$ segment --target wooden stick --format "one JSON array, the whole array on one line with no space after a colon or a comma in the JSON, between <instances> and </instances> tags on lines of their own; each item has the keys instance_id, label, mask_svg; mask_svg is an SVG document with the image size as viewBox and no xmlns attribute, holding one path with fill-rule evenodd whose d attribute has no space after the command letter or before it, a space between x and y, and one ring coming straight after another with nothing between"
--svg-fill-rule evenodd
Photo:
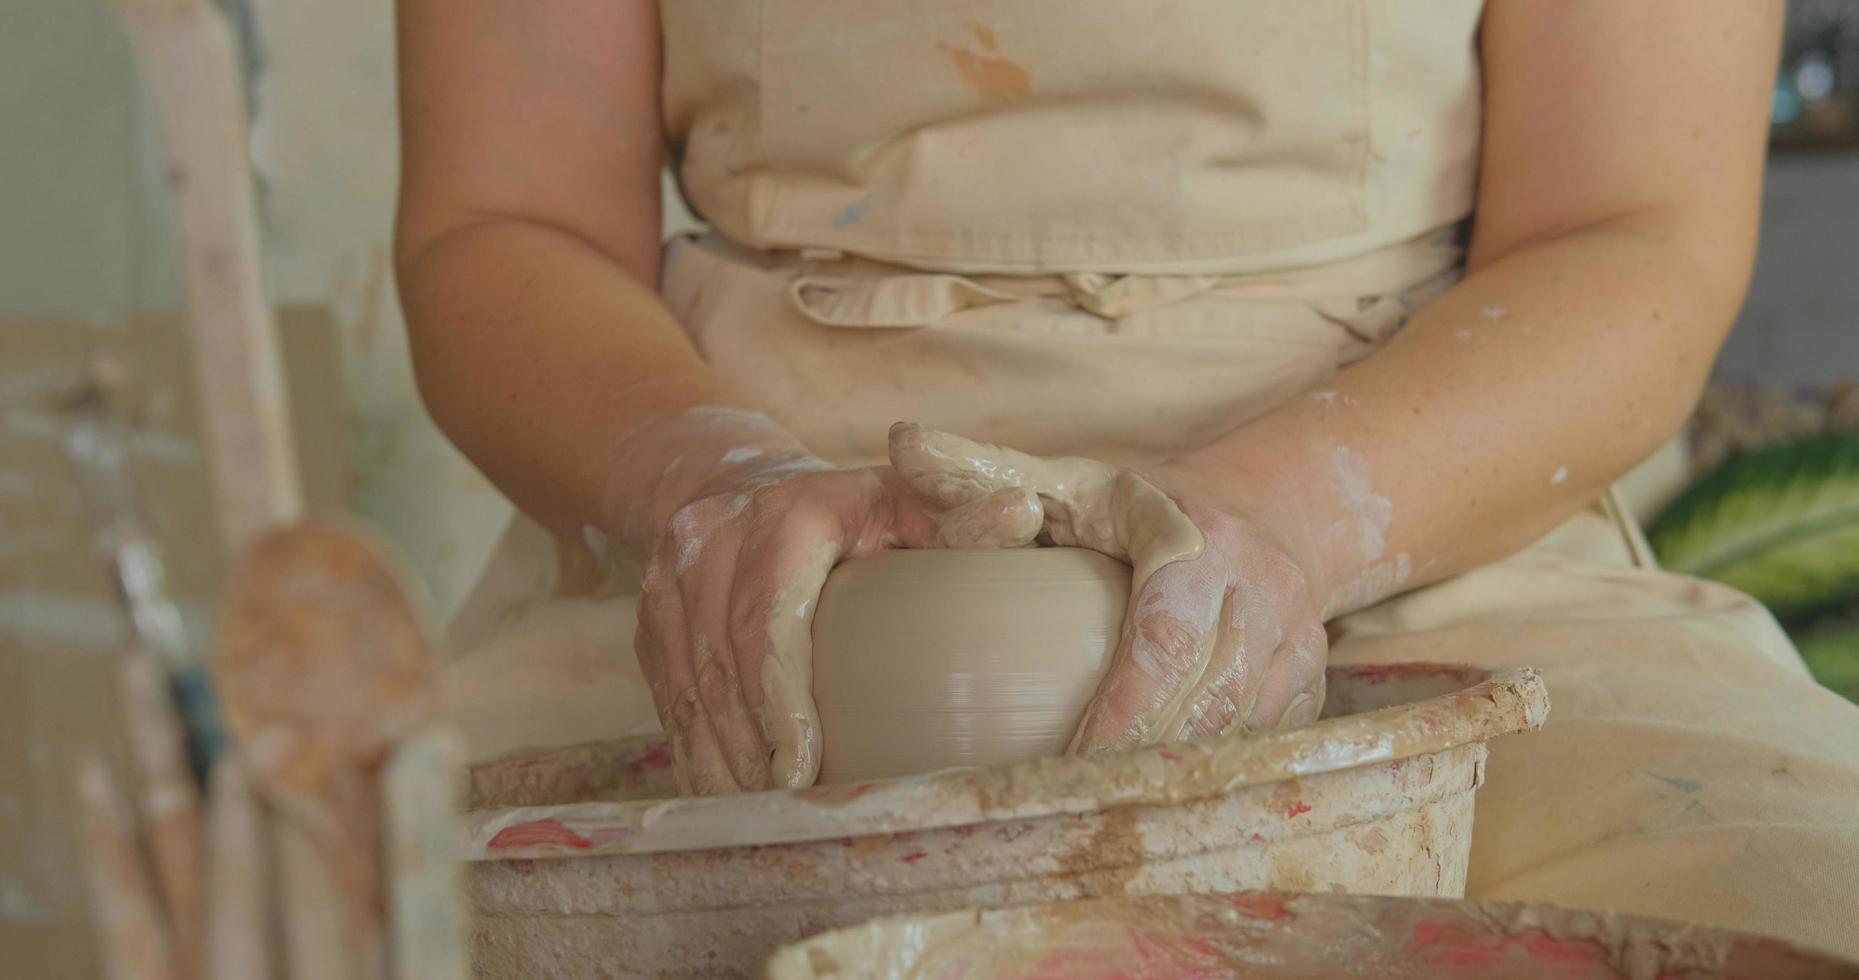
<instances>
[{"instance_id":1,"label":"wooden stick","mask_svg":"<svg viewBox=\"0 0 1859 980\"><path fill-rule=\"evenodd\" d=\"M394 980L466 980L469 974L460 874L453 819L457 791L456 776L463 768L463 748L457 732L441 724L405 742L382 774Z\"/></svg>"},{"instance_id":2,"label":"wooden stick","mask_svg":"<svg viewBox=\"0 0 1859 980\"><path fill-rule=\"evenodd\" d=\"M1656 571L1660 566L1648 540L1619 492L1617 485L1610 485L1600 499L1604 513L1620 533L1635 567Z\"/></svg>"},{"instance_id":3,"label":"wooden stick","mask_svg":"<svg viewBox=\"0 0 1859 980\"><path fill-rule=\"evenodd\" d=\"M117 0L117 9L141 57L163 133L172 193L180 223L192 338L222 546L235 556L264 530L295 520L303 510L273 321L263 296L241 81L230 30L209 0ZM284 817L277 828L290 964L297 978L345 980L341 893L305 830Z\"/></svg>"},{"instance_id":4,"label":"wooden stick","mask_svg":"<svg viewBox=\"0 0 1859 980\"><path fill-rule=\"evenodd\" d=\"M179 220L193 350L214 485L216 513L224 546L233 554L261 530L295 519L303 510L272 315L263 297L241 78L231 33L215 6L206 0L116 0L116 8L138 51L158 116L168 164L169 186Z\"/></svg>"},{"instance_id":5,"label":"wooden stick","mask_svg":"<svg viewBox=\"0 0 1859 980\"><path fill-rule=\"evenodd\" d=\"M262 980L270 974L269 960L270 950L266 854L260 810L241 762L230 752L217 759L209 788L209 884L205 926L206 950L206 976L212 980Z\"/></svg>"},{"instance_id":6,"label":"wooden stick","mask_svg":"<svg viewBox=\"0 0 1859 980\"><path fill-rule=\"evenodd\" d=\"M287 973L291 980L355 980L357 958L350 932L344 890L321 847L302 826L282 817L274 825L281 873L280 892L285 919L284 924Z\"/></svg>"},{"instance_id":7,"label":"wooden stick","mask_svg":"<svg viewBox=\"0 0 1859 980\"><path fill-rule=\"evenodd\" d=\"M78 801L86 848L86 880L106 976L111 980L167 980L175 976L156 898L149 881L131 828L130 808L105 763L92 756L81 761L76 772Z\"/></svg>"},{"instance_id":8,"label":"wooden stick","mask_svg":"<svg viewBox=\"0 0 1859 980\"><path fill-rule=\"evenodd\" d=\"M174 971L183 978L199 976L204 922L202 825L198 800L186 760L182 730L167 699L164 676L151 658L134 652L124 658L120 676L126 727L142 790L142 818L173 946Z\"/></svg>"}]
</instances>

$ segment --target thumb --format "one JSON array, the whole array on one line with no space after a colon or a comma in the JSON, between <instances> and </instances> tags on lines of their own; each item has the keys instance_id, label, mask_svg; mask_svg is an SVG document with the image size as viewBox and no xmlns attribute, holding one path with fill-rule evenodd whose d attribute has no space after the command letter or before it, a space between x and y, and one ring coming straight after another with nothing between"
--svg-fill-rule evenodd
<instances>
[{"instance_id":1,"label":"thumb","mask_svg":"<svg viewBox=\"0 0 1859 980\"><path fill-rule=\"evenodd\" d=\"M1117 477L1118 469L1100 461L1080 458L1046 458L920 426L916 423L898 422L889 431L889 453L892 466L914 489L951 508L1006 488L1022 488L1054 503L1069 503L1081 496L1102 492Z\"/></svg>"},{"instance_id":2,"label":"thumb","mask_svg":"<svg viewBox=\"0 0 1859 980\"><path fill-rule=\"evenodd\" d=\"M890 469L903 478L907 498L914 498L924 519L922 528L904 537L911 547L934 547L938 549L1018 549L1032 544L1046 518L1036 494L985 462L981 451L997 449L905 421L890 427Z\"/></svg>"},{"instance_id":3,"label":"thumb","mask_svg":"<svg viewBox=\"0 0 1859 980\"><path fill-rule=\"evenodd\" d=\"M889 446L892 466L917 491L951 508L977 503L989 495L1016 489L1029 492L1037 498L1045 533L1054 544L1091 548L1135 565L1137 588L1163 565L1196 557L1204 546L1201 534L1172 498L1138 474L1087 458L1044 458L900 421L891 428Z\"/></svg>"},{"instance_id":4,"label":"thumb","mask_svg":"<svg viewBox=\"0 0 1859 980\"><path fill-rule=\"evenodd\" d=\"M942 548L1017 548L1034 544L1043 524L1043 511L1036 495L1022 488L1007 487L948 509L932 518L936 530L933 545Z\"/></svg>"}]
</instances>

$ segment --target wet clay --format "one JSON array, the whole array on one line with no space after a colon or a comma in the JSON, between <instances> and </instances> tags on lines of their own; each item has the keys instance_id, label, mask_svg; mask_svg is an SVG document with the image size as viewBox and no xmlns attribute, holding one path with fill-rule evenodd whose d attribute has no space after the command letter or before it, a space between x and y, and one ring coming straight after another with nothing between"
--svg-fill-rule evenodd
<instances>
[{"instance_id":1,"label":"wet clay","mask_svg":"<svg viewBox=\"0 0 1859 980\"><path fill-rule=\"evenodd\" d=\"M1000 550L889 550L843 563L828 578L814 621L813 691L820 718L823 749L820 783L866 780L957 766L1000 764L1062 754L1110 663L1130 590L1131 568L1094 551L1074 547Z\"/></svg>"}]
</instances>

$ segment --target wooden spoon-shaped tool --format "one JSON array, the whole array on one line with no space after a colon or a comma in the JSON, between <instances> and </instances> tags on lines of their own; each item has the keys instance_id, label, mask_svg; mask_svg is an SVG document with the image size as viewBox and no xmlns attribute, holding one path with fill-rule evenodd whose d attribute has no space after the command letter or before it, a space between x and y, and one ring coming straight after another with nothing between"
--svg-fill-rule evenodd
<instances>
[{"instance_id":1,"label":"wooden spoon-shaped tool","mask_svg":"<svg viewBox=\"0 0 1859 980\"><path fill-rule=\"evenodd\" d=\"M238 751L263 795L291 830L309 843L338 890L345 930L337 949L292 949L318 962L328 962L347 977L379 977L385 966L380 770L398 745L431 723L438 713L438 661L427 619L412 600L394 563L362 532L342 522L313 520L262 535L247 548L236 568L222 612L214 674ZM285 845L286 877L296 873Z\"/></svg>"}]
</instances>

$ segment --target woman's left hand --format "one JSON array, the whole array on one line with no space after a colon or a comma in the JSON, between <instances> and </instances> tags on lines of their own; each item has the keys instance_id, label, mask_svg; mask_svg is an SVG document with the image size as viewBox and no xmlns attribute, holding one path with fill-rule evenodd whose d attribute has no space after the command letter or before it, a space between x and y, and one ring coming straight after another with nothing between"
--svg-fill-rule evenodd
<instances>
[{"instance_id":1,"label":"woman's left hand","mask_svg":"<svg viewBox=\"0 0 1859 980\"><path fill-rule=\"evenodd\" d=\"M1073 740L1073 752L1176 740L1235 730L1292 727L1314 722L1323 703L1327 639L1311 578L1310 544L1291 507L1246 498L1245 489L1183 462L1133 470L1081 458L1041 458L900 422L890 433L891 463L916 490L953 507L1012 486L1034 491L1043 510L1043 533L1053 544L1090 548L1133 565L1133 592L1114 659Z\"/></svg>"}]
</instances>

